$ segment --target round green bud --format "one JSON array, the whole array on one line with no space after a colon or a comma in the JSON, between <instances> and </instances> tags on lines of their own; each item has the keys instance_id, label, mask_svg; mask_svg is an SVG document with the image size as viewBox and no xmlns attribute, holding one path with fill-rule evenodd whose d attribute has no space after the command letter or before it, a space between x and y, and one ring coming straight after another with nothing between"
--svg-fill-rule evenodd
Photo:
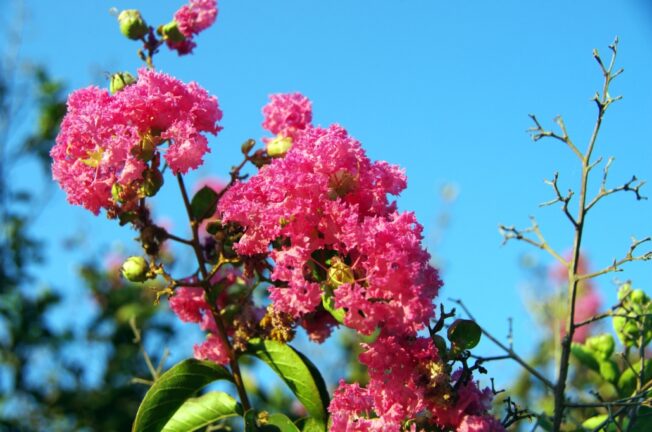
<instances>
[{"instance_id":1,"label":"round green bud","mask_svg":"<svg viewBox=\"0 0 652 432\"><path fill-rule=\"evenodd\" d=\"M157 169L149 169L144 171L143 175L144 181L141 187L143 195L150 197L154 196L160 189L164 181L162 173Z\"/></svg>"},{"instance_id":2,"label":"round green bud","mask_svg":"<svg viewBox=\"0 0 652 432\"><path fill-rule=\"evenodd\" d=\"M118 21L121 33L128 38L134 40L139 40L149 33L149 28L138 10L132 9L124 10L118 15Z\"/></svg>"},{"instance_id":3,"label":"round green bud","mask_svg":"<svg viewBox=\"0 0 652 432\"><path fill-rule=\"evenodd\" d=\"M267 148L267 154L272 157L280 157L285 155L289 151L292 146L292 139L289 137L285 137L279 136L271 141L267 143L266 150Z\"/></svg>"},{"instance_id":4,"label":"round green bud","mask_svg":"<svg viewBox=\"0 0 652 432\"><path fill-rule=\"evenodd\" d=\"M175 43L183 42L185 40L185 36L181 32L178 27L178 23L174 20L169 23L161 26L157 31L164 39L169 41Z\"/></svg>"},{"instance_id":5,"label":"round green bud","mask_svg":"<svg viewBox=\"0 0 652 432\"><path fill-rule=\"evenodd\" d=\"M114 183L111 190L113 200L116 204L117 203L122 201L121 193L122 195L123 187L118 183Z\"/></svg>"},{"instance_id":6,"label":"round green bud","mask_svg":"<svg viewBox=\"0 0 652 432\"><path fill-rule=\"evenodd\" d=\"M109 87L111 95L123 90L127 86L136 83L136 78L128 72L121 72L119 73L111 74Z\"/></svg>"},{"instance_id":7,"label":"round green bud","mask_svg":"<svg viewBox=\"0 0 652 432\"><path fill-rule=\"evenodd\" d=\"M132 282L145 282L148 278L149 264L143 257L139 256L131 256L124 262L121 269L124 278Z\"/></svg>"}]
</instances>

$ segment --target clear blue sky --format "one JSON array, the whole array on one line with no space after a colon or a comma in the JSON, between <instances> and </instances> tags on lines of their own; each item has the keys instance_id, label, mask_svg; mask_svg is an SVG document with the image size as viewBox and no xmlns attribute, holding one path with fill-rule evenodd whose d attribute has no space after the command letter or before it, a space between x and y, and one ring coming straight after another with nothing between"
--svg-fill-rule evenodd
<instances>
[{"instance_id":1,"label":"clear blue sky","mask_svg":"<svg viewBox=\"0 0 652 432\"><path fill-rule=\"evenodd\" d=\"M506 317L514 317L516 349L527 351L533 342L530 320L524 311L518 287L527 275L518 266L519 256L529 251L545 263L551 259L516 242L501 248L498 223L528 226L528 215L535 215L552 245L562 252L570 247L570 229L556 208L539 209L538 204L551 199L551 190L542 182L559 169L562 187L576 187L579 169L571 153L555 141L533 143L525 132L530 125L527 113L536 113L543 123L552 126L552 117L562 113L575 141L584 148L593 125L596 109L589 99L601 84L599 70L590 53L594 47L607 57L609 45L617 34L621 39L619 63L626 71L613 85L613 93L625 96L607 115L597 154L617 157L610 174L614 186L635 175L652 181L652 148L649 130L652 119L652 7L645 1L468 1L402 0L393 1L221 0L218 23L198 37L194 55L182 58L165 51L156 58L156 67L187 81L195 80L218 97L224 113L222 134L211 142L212 154L198 175L223 175L238 158L241 141L262 136L260 110L269 93L299 91L312 99L316 124L340 123L362 142L372 158L405 166L410 184L399 200L400 209L415 211L427 230L426 244L443 260L445 287L441 297L463 298L483 325L502 336L506 333ZM122 38L109 8L139 8L150 23L166 23L182 1L66 0L57 2L26 0L27 17L23 46L24 57L46 64L53 76L65 80L71 89L93 84L108 85L103 73L140 68L135 43ZM44 275L55 285L77 290L73 264L79 256L63 252L59 241L80 231L96 236L107 249L116 238L129 242L135 234L67 203L57 188L39 222L39 231L50 235L50 260ZM652 203L624 195L612 198L591 215L585 246L594 267L602 267L627 251L630 236L652 236ZM632 278L636 285L652 292L652 265L632 264L620 279ZM181 231L181 211L175 189L157 202L157 213L170 216ZM437 190L448 181L459 187L459 199L447 210L442 204ZM441 242L434 242L437 216L445 210L450 212L451 222ZM615 302L615 289L609 276L599 281L607 305ZM505 364L489 371L506 377L517 365ZM27 167L17 174L17 182L32 181Z\"/></svg>"}]
</instances>

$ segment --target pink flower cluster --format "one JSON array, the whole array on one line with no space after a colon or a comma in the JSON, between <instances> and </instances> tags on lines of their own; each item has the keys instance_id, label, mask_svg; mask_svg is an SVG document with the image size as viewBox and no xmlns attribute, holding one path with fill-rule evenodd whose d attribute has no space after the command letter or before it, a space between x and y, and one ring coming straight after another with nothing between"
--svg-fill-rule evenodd
<instances>
[{"instance_id":1,"label":"pink flower cluster","mask_svg":"<svg viewBox=\"0 0 652 432\"><path fill-rule=\"evenodd\" d=\"M223 340L217 334L217 326L210 307L206 300L203 288L197 287L180 287L175 290L175 294L169 299L170 308L184 322L198 323L201 329L207 333L205 341L194 346L194 356L199 359L208 359L220 364L229 364L229 351ZM250 323L259 322L264 313L263 309L254 306L251 302L243 303L237 314L225 323L227 336L237 339L234 335ZM221 289L215 304L217 310L222 311L232 302L227 289L241 282L239 272L230 268L224 268L215 275L211 281L213 285Z\"/></svg>"},{"instance_id":2,"label":"pink flower cluster","mask_svg":"<svg viewBox=\"0 0 652 432\"><path fill-rule=\"evenodd\" d=\"M400 213L387 195L398 195L406 186L405 175L400 169L385 162L371 162L358 142L337 124L324 128L311 126L310 102L300 94L271 96L271 103L264 108L264 127L273 133L292 137L293 145L283 157L274 159L246 182L236 183L221 199L218 209L224 222L236 222L245 229L235 248L242 255L268 254L274 263L271 279L277 283L268 290L275 309L292 315L318 341L325 339L334 320L320 326L315 318L330 312L348 326L364 334L381 333L376 341L365 346L359 360L368 367L370 380L366 388L341 382L330 405L333 431L400 431L406 425L415 432L419 423L464 431L504 431L503 427L487 413L492 394L489 390L480 390L471 379L458 373L453 378L431 339L417 335L434 316L433 301L441 284L436 270L429 265L430 256L421 246L422 230L413 213Z\"/></svg>"},{"instance_id":3,"label":"pink flower cluster","mask_svg":"<svg viewBox=\"0 0 652 432\"><path fill-rule=\"evenodd\" d=\"M175 295L169 299L170 307L182 321L198 323L203 331L215 331L215 322L211 314L210 308L208 304L205 300L203 289L198 287L181 287L175 290ZM194 352L195 357L199 359L209 359L220 364L228 364L229 361L228 350L220 338L209 333L205 341L199 345L195 345Z\"/></svg>"},{"instance_id":4,"label":"pink flower cluster","mask_svg":"<svg viewBox=\"0 0 652 432\"><path fill-rule=\"evenodd\" d=\"M68 110L51 153L53 177L66 192L70 203L83 206L97 215L102 208L109 209L116 205L112 195L112 187L117 184L126 188L142 183L148 161L158 161L161 155L161 145L169 143L163 155L173 173L184 173L199 166L205 153L210 151L204 132L216 135L222 128L216 123L222 116L217 99L193 82L186 84L168 75L144 69L140 69L137 82L112 95L96 86L74 91L68 98Z\"/></svg>"},{"instance_id":5,"label":"pink flower cluster","mask_svg":"<svg viewBox=\"0 0 652 432\"><path fill-rule=\"evenodd\" d=\"M372 163L366 156L359 143L337 125L325 129L313 127L307 128L286 156L272 161L247 182L234 185L223 197L219 207L224 221L240 223L246 230L236 248L241 255L269 253L272 241L284 238L288 244L271 250L270 255L275 263L272 279L288 286L270 288L270 296L277 309L299 318L321 307L325 283L333 285L335 307L344 309L344 324L368 335L378 326L394 333L417 332L433 315L432 302L441 283L436 272L429 264L429 255L421 247L421 227L412 213L397 213L395 204L388 201L387 194L398 194L405 186L405 176L401 170L384 162ZM308 266L316 266L326 273L333 273L315 256L321 253L335 254L353 279L341 281L318 280L305 274Z\"/></svg>"},{"instance_id":6,"label":"pink flower cluster","mask_svg":"<svg viewBox=\"0 0 652 432\"><path fill-rule=\"evenodd\" d=\"M166 41L169 48L176 50L180 56L191 53L196 44L193 40L193 37L209 27L215 22L218 14L217 4L216 0L190 0L189 4L182 6L174 15L174 19L178 25L178 29L185 38L184 40L175 42L170 40Z\"/></svg>"},{"instance_id":7,"label":"pink flower cluster","mask_svg":"<svg viewBox=\"0 0 652 432\"><path fill-rule=\"evenodd\" d=\"M493 396L489 389L480 390L471 379L463 383L460 371L451 377L439 357L436 348L429 338L410 336L381 336L373 343L364 347L368 350L360 356L360 361L368 367L370 380L366 389L354 384L340 383L329 408L332 418L332 431L364 432L398 431L407 425L411 431L421 430L420 426L434 424L445 430L495 432L504 432L502 425L487 413ZM369 413L377 413L375 417Z\"/></svg>"},{"instance_id":8,"label":"pink flower cluster","mask_svg":"<svg viewBox=\"0 0 652 432\"><path fill-rule=\"evenodd\" d=\"M288 94L278 94L270 95L270 102L263 107L263 128L278 136L286 138L291 138L294 142L299 136L312 122L312 105L310 99L299 93L290 93ZM264 141L270 141L267 137Z\"/></svg>"}]
</instances>

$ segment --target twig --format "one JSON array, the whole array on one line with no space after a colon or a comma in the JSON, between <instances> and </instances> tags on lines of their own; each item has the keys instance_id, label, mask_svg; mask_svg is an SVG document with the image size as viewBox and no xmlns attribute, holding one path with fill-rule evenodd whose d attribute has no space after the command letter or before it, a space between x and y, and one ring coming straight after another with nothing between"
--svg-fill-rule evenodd
<instances>
[{"instance_id":1,"label":"twig","mask_svg":"<svg viewBox=\"0 0 652 432\"><path fill-rule=\"evenodd\" d=\"M636 197L636 200L647 200L646 196L641 195L640 190L645 184L646 182L637 178L635 175L630 180L624 184L615 188L607 189L606 184L610 167L614 160L612 156L606 164L603 171L603 177L599 192L586 207L586 213L599 202L603 198L609 195L622 191L629 191L634 193Z\"/></svg>"},{"instance_id":2,"label":"twig","mask_svg":"<svg viewBox=\"0 0 652 432\"><path fill-rule=\"evenodd\" d=\"M562 203L562 209L564 213L572 224L576 227L577 223L576 220L570 212L568 207L571 199L575 193L569 188L567 195L562 195L558 187L558 181L559 173L555 172L552 180L545 180L545 183L551 186L556 194L556 198L547 202L540 204L540 207L548 206L554 204L558 202Z\"/></svg>"},{"instance_id":3,"label":"twig","mask_svg":"<svg viewBox=\"0 0 652 432\"><path fill-rule=\"evenodd\" d=\"M545 386L551 389L555 389L555 385L538 371L531 366L512 349L505 345L485 329L480 326L482 333L507 354L511 359L515 361L525 369L533 376L540 380ZM451 301L459 305L471 319L477 322L464 303L459 299L448 299Z\"/></svg>"},{"instance_id":4,"label":"twig","mask_svg":"<svg viewBox=\"0 0 652 432\"><path fill-rule=\"evenodd\" d=\"M612 272L616 272L621 271L620 266L629 262L652 260L652 250L637 256L634 255L635 250L642 244L647 242L652 241L652 237L647 237L641 240L632 239L632 243L625 257L619 260L615 259L611 265L595 272L576 276L579 281L590 279Z\"/></svg>"}]
</instances>

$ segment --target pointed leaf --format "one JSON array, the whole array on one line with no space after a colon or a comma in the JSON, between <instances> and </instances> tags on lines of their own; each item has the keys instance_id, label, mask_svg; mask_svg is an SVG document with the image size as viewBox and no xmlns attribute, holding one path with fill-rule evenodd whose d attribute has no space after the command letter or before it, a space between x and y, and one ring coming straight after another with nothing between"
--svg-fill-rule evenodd
<instances>
[{"instance_id":1,"label":"pointed leaf","mask_svg":"<svg viewBox=\"0 0 652 432\"><path fill-rule=\"evenodd\" d=\"M316 367L307 358L290 346L279 342L268 340L252 339L248 347L247 354L255 356L270 366L288 386L298 399L305 407L309 415L320 422L324 431L327 417L327 408L329 404L329 398L324 381Z\"/></svg>"},{"instance_id":2,"label":"pointed leaf","mask_svg":"<svg viewBox=\"0 0 652 432\"><path fill-rule=\"evenodd\" d=\"M282 432L300 432L296 425L286 416L280 413L277 413L269 415L267 425L265 426L265 430Z\"/></svg>"},{"instance_id":3,"label":"pointed leaf","mask_svg":"<svg viewBox=\"0 0 652 432\"><path fill-rule=\"evenodd\" d=\"M218 195L214 190L207 186L203 186L194 196L191 201L191 212L195 220L200 221L209 217L215 213L218 199Z\"/></svg>"},{"instance_id":4,"label":"pointed leaf","mask_svg":"<svg viewBox=\"0 0 652 432\"><path fill-rule=\"evenodd\" d=\"M139 408L132 428L133 432L160 432L171 417L184 402L202 388L213 381L222 379L231 381L232 377L229 371L223 367L212 362L189 359L177 364L163 374L152 386L146 394Z\"/></svg>"},{"instance_id":5,"label":"pointed leaf","mask_svg":"<svg viewBox=\"0 0 652 432\"><path fill-rule=\"evenodd\" d=\"M192 432L222 419L233 416L243 415L243 411L241 406L234 398L227 394L222 392L210 392L198 397L187 399L175 413L162 430L164 432Z\"/></svg>"}]
</instances>

